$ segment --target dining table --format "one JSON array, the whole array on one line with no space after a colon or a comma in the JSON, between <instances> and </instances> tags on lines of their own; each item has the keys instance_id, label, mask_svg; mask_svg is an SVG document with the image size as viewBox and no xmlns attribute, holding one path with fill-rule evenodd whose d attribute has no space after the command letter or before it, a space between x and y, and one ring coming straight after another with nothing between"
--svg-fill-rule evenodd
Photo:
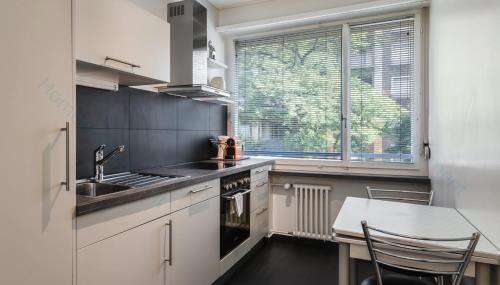
<instances>
[{"instance_id":1,"label":"dining table","mask_svg":"<svg viewBox=\"0 0 500 285\"><path fill-rule=\"evenodd\" d=\"M405 235L434 238L453 238L470 236L475 232L481 232L471 223L455 208L441 207L381 200L351 197L347 197L343 204L337 217L332 227L333 238L339 245L339 285L351 285L358 284L356 269L356 260L370 260L370 259L361 224L362 219L366 221L370 226ZM466 270L465 276L474 277L476 285L500 285L500 268L500 250L482 234ZM438 247L450 246L439 242L433 242L425 246Z\"/></svg>"}]
</instances>

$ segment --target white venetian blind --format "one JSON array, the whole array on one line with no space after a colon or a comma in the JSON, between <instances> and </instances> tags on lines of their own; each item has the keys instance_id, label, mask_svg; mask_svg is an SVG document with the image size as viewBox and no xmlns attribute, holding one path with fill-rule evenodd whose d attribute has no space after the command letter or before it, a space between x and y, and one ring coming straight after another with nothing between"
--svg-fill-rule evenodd
<instances>
[{"instance_id":1,"label":"white venetian blind","mask_svg":"<svg viewBox=\"0 0 500 285\"><path fill-rule=\"evenodd\" d=\"M235 132L244 142L246 153L253 155L264 155L298 157L315 157L341 159L342 146L341 111L342 94L341 89L341 30L337 29L319 30L277 36L255 40L237 41L235 66L236 98L237 103L234 114Z\"/></svg>"},{"instance_id":2,"label":"white venetian blind","mask_svg":"<svg viewBox=\"0 0 500 285\"><path fill-rule=\"evenodd\" d=\"M414 18L406 18L390 21L353 26L351 28L350 57L350 114L351 118L350 133L351 148L350 159L354 161L414 163L415 159L414 143L415 139L415 129L414 114L415 110L414 57Z\"/></svg>"}]
</instances>

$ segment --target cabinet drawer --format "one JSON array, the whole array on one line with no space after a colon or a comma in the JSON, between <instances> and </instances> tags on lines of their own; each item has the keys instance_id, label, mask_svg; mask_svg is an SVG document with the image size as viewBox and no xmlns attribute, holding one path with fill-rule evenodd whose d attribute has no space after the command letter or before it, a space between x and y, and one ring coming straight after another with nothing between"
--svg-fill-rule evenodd
<instances>
[{"instance_id":1,"label":"cabinet drawer","mask_svg":"<svg viewBox=\"0 0 500 285\"><path fill-rule=\"evenodd\" d=\"M268 234L269 228L269 209L266 205L265 207L261 207L251 214L251 226L250 235L251 247L255 246L258 242Z\"/></svg>"},{"instance_id":2,"label":"cabinet drawer","mask_svg":"<svg viewBox=\"0 0 500 285\"><path fill-rule=\"evenodd\" d=\"M151 197L130 203L118 206L77 217L77 247L81 248L112 236L168 214L171 212L170 209L171 193L165 193L160 195Z\"/></svg>"},{"instance_id":3,"label":"cabinet drawer","mask_svg":"<svg viewBox=\"0 0 500 285\"><path fill-rule=\"evenodd\" d=\"M172 212L174 212L200 202L211 198L220 195L220 180L216 179L184 188L172 191L171 196L172 201L171 206Z\"/></svg>"},{"instance_id":4,"label":"cabinet drawer","mask_svg":"<svg viewBox=\"0 0 500 285\"><path fill-rule=\"evenodd\" d=\"M255 181L263 179L266 179L267 181L268 175L268 171L270 170L270 166L265 166L257 168L251 170L251 181Z\"/></svg>"},{"instance_id":5,"label":"cabinet drawer","mask_svg":"<svg viewBox=\"0 0 500 285\"><path fill-rule=\"evenodd\" d=\"M257 181L252 181L251 183L251 187L252 191L250 195L250 204L251 212L252 212L259 208L264 207L264 208L268 206L269 196L269 184L267 178L266 179L262 179Z\"/></svg>"}]
</instances>

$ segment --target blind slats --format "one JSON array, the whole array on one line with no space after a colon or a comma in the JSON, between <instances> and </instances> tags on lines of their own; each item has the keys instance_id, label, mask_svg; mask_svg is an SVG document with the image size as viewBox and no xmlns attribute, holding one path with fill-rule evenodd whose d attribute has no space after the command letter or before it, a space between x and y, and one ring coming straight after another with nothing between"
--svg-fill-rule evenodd
<instances>
[{"instance_id":1,"label":"blind slats","mask_svg":"<svg viewBox=\"0 0 500 285\"><path fill-rule=\"evenodd\" d=\"M235 113L235 131L245 143L246 152L253 154L300 157L322 157L340 159L342 146L340 129L341 107L341 31L336 29L273 37L259 40L236 42L236 74L238 107Z\"/></svg>"}]
</instances>

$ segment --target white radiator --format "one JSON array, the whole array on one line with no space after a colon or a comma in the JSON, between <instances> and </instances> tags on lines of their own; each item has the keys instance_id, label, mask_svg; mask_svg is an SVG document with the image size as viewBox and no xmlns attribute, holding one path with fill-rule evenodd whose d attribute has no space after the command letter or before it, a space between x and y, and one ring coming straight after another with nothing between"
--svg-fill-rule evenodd
<instances>
[{"instance_id":1,"label":"white radiator","mask_svg":"<svg viewBox=\"0 0 500 285\"><path fill-rule=\"evenodd\" d=\"M326 240L331 238L331 226L329 216L329 193L331 190L331 186L308 185L294 184L295 196L295 204L296 226L294 233L295 236Z\"/></svg>"}]
</instances>

